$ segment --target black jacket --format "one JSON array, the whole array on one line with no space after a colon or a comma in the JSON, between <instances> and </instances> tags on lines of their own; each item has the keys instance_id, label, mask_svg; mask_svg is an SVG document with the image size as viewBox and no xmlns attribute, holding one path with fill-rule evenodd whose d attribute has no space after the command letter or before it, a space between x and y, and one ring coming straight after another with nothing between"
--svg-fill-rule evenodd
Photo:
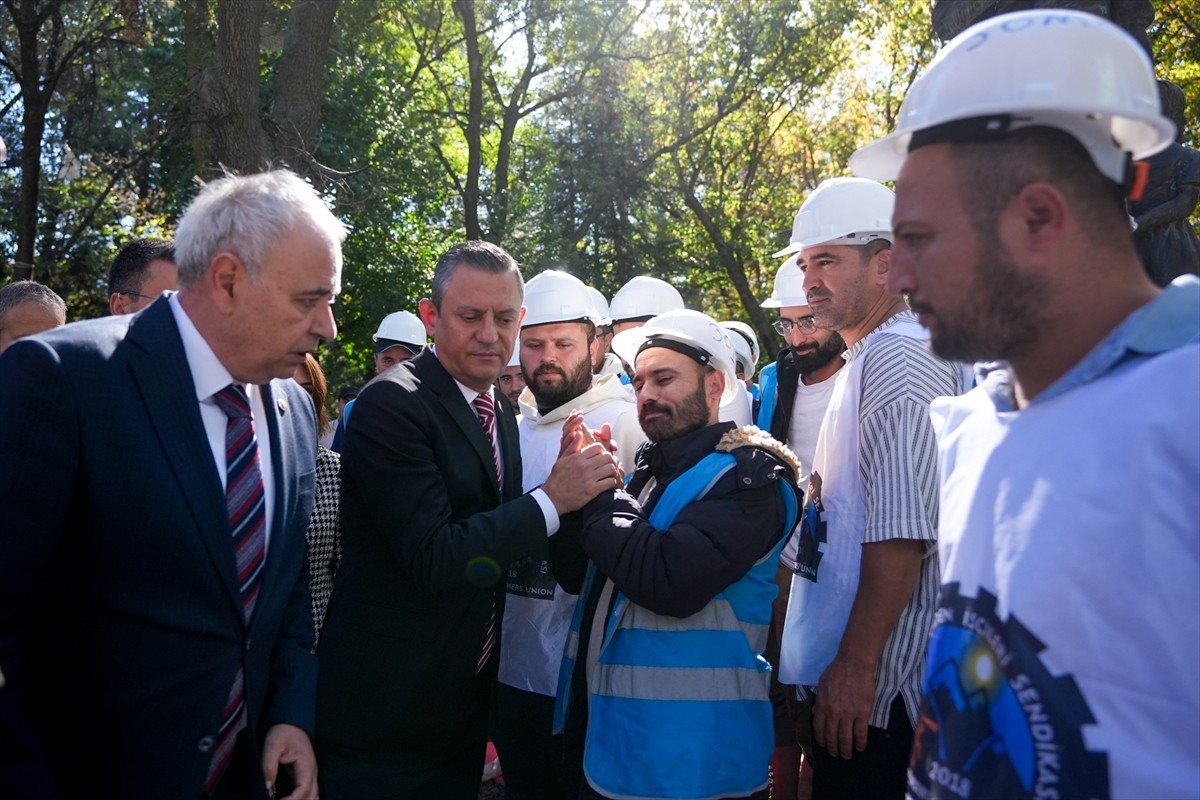
<instances>
[{"instance_id":1,"label":"black jacket","mask_svg":"<svg viewBox=\"0 0 1200 800\"><path fill-rule=\"evenodd\" d=\"M795 363L794 351L790 347L780 350L776 357L777 399L770 425L770 435L779 441L787 444L792 414L797 392L797 383L800 376L799 369Z\"/></svg>"}]
</instances>

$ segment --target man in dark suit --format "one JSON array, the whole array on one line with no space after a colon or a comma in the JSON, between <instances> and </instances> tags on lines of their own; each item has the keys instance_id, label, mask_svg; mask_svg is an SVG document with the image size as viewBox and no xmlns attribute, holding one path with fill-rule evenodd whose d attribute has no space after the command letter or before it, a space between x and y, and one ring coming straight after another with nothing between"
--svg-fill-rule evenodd
<instances>
[{"instance_id":1,"label":"man in dark suit","mask_svg":"<svg viewBox=\"0 0 1200 800\"><path fill-rule=\"evenodd\" d=\"M485 242L467 242L446 252L436 265L431 298L420 301L421 316L434 342L416 357L374 379L359 395L343 448L341 505L344 554L321 639L317 745L323 798L477 798L484 756L490 686L495 674L495 639L504 593L502 579L510 562L531 554L545 559L548 538L558 529L559 515L576 509L618 479L611 459L595 459L596 467L567 482L559 469L539 488L522 496L520 452L514 413L508 401L493 393L493 383L510 358L522 316L523 283L516 263L505 250Z\"/></svg>"},{"instance_id":2,"label":"man in dark suit","mask_svg":"<svg viewBox=\"0 0 1200 800\"><path fill-rule=\"evenodd\" d=\"M0 796L7 798L265 798L274 782L295 782L294 798L316 798L315 761L308 733L314 724L315 658L308 652L314 635L304 562L305 532L312 504L315 438L312 402L290 378L305 354L336 334L329 304L339 289L343 227L302 180L283 171L214 181L202 190L177 226L180 293L163 297L139 314L81 322L18 342L0 358L0 666L7 682L0 690Z\"/></svg>"}]
</instances>

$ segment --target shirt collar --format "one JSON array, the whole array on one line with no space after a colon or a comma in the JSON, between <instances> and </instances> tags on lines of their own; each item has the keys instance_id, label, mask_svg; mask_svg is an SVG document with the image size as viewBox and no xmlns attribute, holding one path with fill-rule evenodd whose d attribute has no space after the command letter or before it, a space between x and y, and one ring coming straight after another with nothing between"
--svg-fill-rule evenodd
<instances>
[{"instance_id":1,"label":"shirt collar","mask_svg":"<svg viewBox=\"0 0 1200 800\"><path fill-rule=\"evenodd\" d=\"M1165 352L1193 342L1200 342L1200 277L1185 275L1177 278L1152 301L1134 311L1093 348L1088 354L1050 386L1031 401L1032 406L1052 399L1093 381L1131 359ZM1004 362L994 362L976 367L981 380L998 411L1016 410L1010 367Z\"/></svg>"},{"instance_id":2,"label":"shirt collar","mask_svg":"<svg viewBox=\"0 0 1200 800\"><path fill-rule=\"evenodd\" d=\"M906 309L899 312L885 320L873 330L869 332L853 345L843 352L842 357L847 363L851 363L865 348L867 340L872 334L885 329L901 321L916 321L916 315L910 310Z\"/></svg>"},{"instance_id":3,"label":"shirt collar","mask_svg":"<svg viewBox=\"0 0 1200 800\"><path fill-rule=\"evenodd\" d=\"M464 399L469 406L473 406L475 399L481 395L486 395L494 402L493 387L489 387L486 391L480 392L465 385L452 376L450 376L460 391ZM436 345L430 345L430 348L436 358Z\"/></svg>"},{"instance_id":4,"label":"shirt collar","mask_svg":"<svg viewBox=\"0 0 1200 800\"><path fill-rule=\"evenodd\" d=\"M182 341L186 358L193 380L195 392L199 401L208 401L215 394L236 381L220 361L181 305L177 293L171 293L167 299Z\"/></svg>"}]
</instances>

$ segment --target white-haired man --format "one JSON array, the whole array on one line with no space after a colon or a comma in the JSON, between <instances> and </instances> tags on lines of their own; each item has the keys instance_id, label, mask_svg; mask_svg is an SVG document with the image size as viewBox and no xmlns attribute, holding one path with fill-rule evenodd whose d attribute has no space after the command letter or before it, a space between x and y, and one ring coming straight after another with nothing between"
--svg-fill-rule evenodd
<instances>
[{"instance_id":1,"label":"white-haired man","mask_svg":"<svg viewBox=\"0 0 1200 800\"><path fill-rule=\"evenodd\" d=\"M0 693L0 792L6 798L260 797L288 765L294 798L316 798L315 760L309 734L314 725L316 664L305 556L305 533L312 507L316 432L312 402L291 377L306 355L337 333L330 306L340 288L342 226L307 184L291 173L278 171L246 177L226 177L206 185L182 217L175 234L180 291L141 313L81 322L13 345L0 361L0 452L0 665L8 682Z\"/></svg>"}]
</instances>

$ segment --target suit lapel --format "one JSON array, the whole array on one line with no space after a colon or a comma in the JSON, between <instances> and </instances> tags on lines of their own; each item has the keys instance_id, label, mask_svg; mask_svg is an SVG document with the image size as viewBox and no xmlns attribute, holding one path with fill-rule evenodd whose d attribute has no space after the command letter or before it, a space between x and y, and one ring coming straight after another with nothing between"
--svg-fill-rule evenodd
<instances>
[{"instance_id":1,"label":"suit lapel","mask_svg":"<svg viewBox=\"0 0 1200 800\"><path fill-rule=\"evenodd\" d=\"M507 501L522 495L522 478L519 433L515 414L510 403L506 401L499 401L498 393L493 393L497 398L496 407L497 431L501 444L504 481L503 500Z\"/></svg>"},{"instance_id":2,"label":"suit lapel","mask_svg":"<svg viewBox=\"0 0 1200 800\"><path fill-rule=\"evenodd\" d=\"M413 361L414 369L424 384L436 394L448 414L463 433L490 477L496 499L500 500L500 488L495 473L495 468L490 444L476 413L466 401L457 384L441 364L431 348L425 348ZM512 448L504 445L501 439L506 471L508 451ZM497 432L501 428L497 418Z\"/></svg>"},{"instance_id":3,"label":"suit lapel","mask_svg":"<svg viewBox=\"0 0 1200 800\"><path fill-rule=\"evenodd\" d=\"M281 421L287 414L304 413L303 409L293 409L280 392L278 403L272 384L258 386L266 420L265 435L269 437L271 455L274 496L266 562L263 570L260 601L268 596L276 586L285 548L290 544L285 539L287 532L287 510L293 507L294 501L295 481L291 479L295 473L294 467L300 464L301 454L296 451L296 445L290 425L283 425Z\"/></svg>"},{"instance_id":4,"label":"suit lapel","mask_svg":"<svg viewBox=\"0 0 1200 800\"><path fill-rule=\"evenodd\" d=\"M179 486L179 491L191 514L213 564L227 590L231 602L240 610L241 604L224 494L201 417L193 380L182 343L168 303L154 303L132 323L127 339L141 351L130 358L130 367L151 424L163 450L163 455Z\"/></svg>"}]
</instances>

